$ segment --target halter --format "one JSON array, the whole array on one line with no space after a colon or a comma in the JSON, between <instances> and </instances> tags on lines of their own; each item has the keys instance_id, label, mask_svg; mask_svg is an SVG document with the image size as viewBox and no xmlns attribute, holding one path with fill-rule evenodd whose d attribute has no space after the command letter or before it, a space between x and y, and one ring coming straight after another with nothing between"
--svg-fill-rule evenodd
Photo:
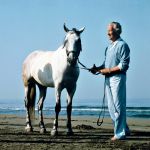
<instances>
[{"instance_id":1,"label":"halter","mask_svg":"<svg viewBox=\"0 0 150 150\"><path fill-rule=\"evenodd\" d=\"M77 52L73 50L72 51L68 51L66 48L66 52L67 56L68 57L70 53L74 53L78 55L77 56L78 58L79 54L77 54Z\"/></svg>"},{"instance_id":2,"label":"halter","mask_svg":"<svg viewBox=\"0 0 150 150\"><path fill-rule=\"evenodd\" d=\"M79 53L75 51L71 50L73 51L69 51L66 49L67 58L67 62L72 66L76 66L75 65L77 62L80 51ZM75 61L72 65L72 62L70 61L72 61L69 57L70 52L71 53L74 53L75 55Z\"/></svg>"}]
</instances>

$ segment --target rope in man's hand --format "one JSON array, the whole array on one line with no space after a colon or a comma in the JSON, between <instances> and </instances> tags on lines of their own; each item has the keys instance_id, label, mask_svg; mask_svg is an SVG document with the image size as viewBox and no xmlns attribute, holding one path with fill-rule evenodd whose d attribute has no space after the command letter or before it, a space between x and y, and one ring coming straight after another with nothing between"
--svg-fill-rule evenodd
<instances>
[{"instance_id":1,"label":"rope in man's hand","mask_svg":"<svg viewBox=\"0 0 150 150\"><path fill-rule=\"evenodd\" d=\"M87 70L95 75L99 75L101 73L96 71L98 70L96 69L97 67L96 68L95 63L92 68L88 68L79 61L79 60L78 58L78 63L84 68L80 68L83 69Z\"/></svg>"},{"instance_id":2,"label":"rope in man's hand","mask_svg":"<svg viewBox=\"0 0 150 150\"><path fill-rule=\"evenodd\" d=\"M102 103L101 110L99 113L99 116L97 121L97 125L100 126L102 125L105 115L105 82L104 85L104 92L103 99ZM95 75L99 75L100 73L100 71L99 73L95 64L94 64L92 68L88 68L79 61L79 60L78 58L78 63L84 68L80 68L83 69L87 70ZM101 118L101 122L100 120Z\"/></svg>"}]
</instances>

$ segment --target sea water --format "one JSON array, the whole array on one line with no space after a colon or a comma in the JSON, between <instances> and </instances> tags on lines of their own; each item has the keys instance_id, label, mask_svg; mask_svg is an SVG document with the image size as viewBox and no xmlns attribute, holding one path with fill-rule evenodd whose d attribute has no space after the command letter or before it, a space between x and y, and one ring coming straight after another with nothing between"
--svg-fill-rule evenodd
<instances>
[{"instance_id":1,"label":"sea water","mask_svg":"<svg viewBox=\"0 0 150 150\"><path fill-rule=\"evenodd\" d=\"M90 99L86 100L81 100L77 99L73 102L72 115L75 116L93 116L98 117L102 110L103 112L104 110L102 107L102 100L94 100ZM150 119L150 100L146 99L139 99L137 100L128 100L127 103L126 114L127 112L127 117L138 118L145 118ZM23 100L0 100L0 114L9 114L25 116L25 112L26 113L24 104ZM44 105L43 111L45 116L51 116L55 115L55 102L54 100L51 102L45 102ZM64 101L63 100L62 105L60 115L66 115L66 105ZM106 103L105 105L105 117L109 117L109 114L108 109ZM36 109L36 114L38 113L37 109L37 105L36 104L35 111Z\"/></svg>"}]
</instances>

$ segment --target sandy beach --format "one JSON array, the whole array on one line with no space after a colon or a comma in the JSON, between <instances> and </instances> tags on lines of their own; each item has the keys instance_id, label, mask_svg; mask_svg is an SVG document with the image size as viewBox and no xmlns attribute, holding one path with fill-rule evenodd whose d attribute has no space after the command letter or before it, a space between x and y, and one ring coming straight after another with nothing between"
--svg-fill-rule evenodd
<instances>
[{"instance_id":1,"label":"sandy beach","mask_svg":"<svg viewBox=\"0 0 150 150\"><path fill-rule=\"evenodd\" d=\"M73 136L66 136L66 116L60 116L59 121L59 135L53 138L50 134L52 127L53 117L45 117L45 123L47 130L47 134L40 134L38 126L38 119L35 120L34 125L34 132L30 133L26 133L24 129L25 127L25 117L21 116L9 115L0 115L0 149L3 150L35 150L33 149L40 150L56 149L67 150L89 150L104 149L108 150L115 149L122 150L120 149L127 150L133 150L131 149L140 150L146 150L150 149L150 119L131 119L133 118L128 119L128 123L131 130L131 135L127 136L126 140L117 141L113 142L109 140L113 135L113 129L111 120L107 117L101 127L97 126L96 121L97 123L97 118L93 117L75 117L77 116L72 117L72 123L74 134Z\"/></svg>"}]
</instances>

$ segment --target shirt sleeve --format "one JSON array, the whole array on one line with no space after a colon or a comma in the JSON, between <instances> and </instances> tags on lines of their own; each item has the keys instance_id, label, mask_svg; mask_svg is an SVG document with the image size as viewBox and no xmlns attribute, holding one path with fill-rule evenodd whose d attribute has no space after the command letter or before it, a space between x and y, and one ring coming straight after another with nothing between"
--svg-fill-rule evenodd
<instances>
[{"instance_id":1,"label":"shirt sleeve","mask_svg":"<svg viewBox=\"0 0 150 150\"><path fill-rule=\"evenodd\" d=\"M125 71L126 72L127 71L129 67L130 57L130 50L127 44L125 43L121 46L120 51L120 55L119 53L120 57L120 63L118 64L118 68L119 67L121 71Z\"/></svg>"},{"instance_id":2,"label":"shirt sleeve","mask_svg":"<svg viewBox=\"0 0 150 150\"><path fill-rule=\"evenodd\" d=\"M104 54L105 57L103 62L101 66L101 69L104 69L105 67L106 55L108 48L107 46L105 50L105 56Z\"/></svg>"}]
</instances>

